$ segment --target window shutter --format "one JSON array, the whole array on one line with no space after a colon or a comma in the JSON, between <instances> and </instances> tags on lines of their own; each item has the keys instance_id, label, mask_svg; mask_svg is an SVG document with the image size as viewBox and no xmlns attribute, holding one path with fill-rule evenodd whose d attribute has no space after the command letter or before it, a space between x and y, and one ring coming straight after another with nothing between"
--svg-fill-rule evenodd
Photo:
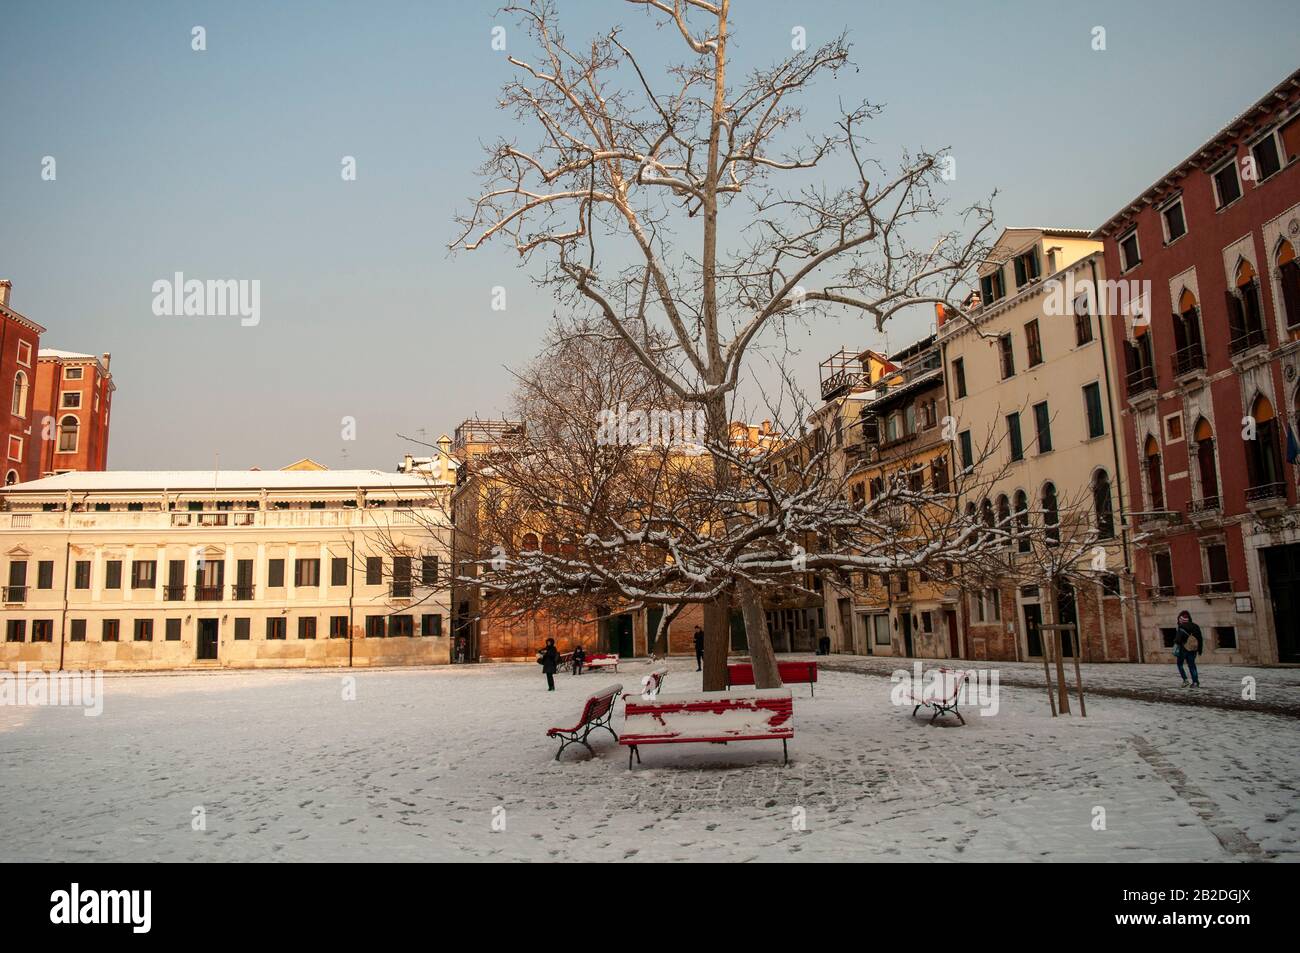
<instances>
[{"instance_id":1,"label":"window shutter","mask_svg":"<svg viewBox=\"0 0 1300 953\"><path fill-rule=\"evenodd\" d=\"M1235 339L1244 335L1245 329L1244 313L1241 300L1231 291L1225 292L1229 323L1230 339Z\"/></svg>"}]
</instances>

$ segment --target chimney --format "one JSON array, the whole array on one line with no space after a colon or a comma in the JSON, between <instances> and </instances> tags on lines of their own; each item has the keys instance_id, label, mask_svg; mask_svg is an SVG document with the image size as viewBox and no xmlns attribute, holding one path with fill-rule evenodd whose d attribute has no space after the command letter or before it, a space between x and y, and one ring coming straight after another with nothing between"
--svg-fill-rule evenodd
<instances>
[{"instance_id":1,"label":"chimney","mask_svg":"<svg viewBox=\"0 0 1300 953\"><path fill-rule=\"evenodd\" d=\"M111 352L104 352L101 357L105 375L109 372L111 357Z\"/></svg>"},{"instance_id":2,"label":"chimney","mask_svg":"<svg viewBox=\"0 0 1300 953\"><path fill-rule=\"evenodd\" d=\"M12 287L12 282L8 279L0 279L0 305L8 307L9 305Z\"/></svg>"}]
</instances>

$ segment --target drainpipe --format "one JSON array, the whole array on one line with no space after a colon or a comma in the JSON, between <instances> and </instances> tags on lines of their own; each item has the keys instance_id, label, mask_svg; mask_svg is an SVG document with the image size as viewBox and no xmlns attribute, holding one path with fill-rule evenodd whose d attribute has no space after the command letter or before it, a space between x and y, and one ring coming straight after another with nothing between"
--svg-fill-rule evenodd
<instances>
[{"instance_id":1,"label":"drainpipe","mask_svg":"<svg viewBox=\"0 0 1300 953\"><path fill-rule=\"evenodd\" d=\"M1113 409L1116 405L1114 398L1106 341L1108 321L1099 321L1099 341L1101 345L1108 406L1112 408L1111 437L1117 495L1119 503L1121 539L1125 565L1133 591L1134 619L1138 662L1142 663L1144 659L1140 614L1137 603L1137 586L1133 578L1127 517L1125 505L1124 486L1117 433L1118 421L1114 418ZM1094 293L1100 318L1105 310L1098 280L1096 254L1089 261ZM1107 320L1111 315L1105 313Z\"/></svg>"}]
</instances>

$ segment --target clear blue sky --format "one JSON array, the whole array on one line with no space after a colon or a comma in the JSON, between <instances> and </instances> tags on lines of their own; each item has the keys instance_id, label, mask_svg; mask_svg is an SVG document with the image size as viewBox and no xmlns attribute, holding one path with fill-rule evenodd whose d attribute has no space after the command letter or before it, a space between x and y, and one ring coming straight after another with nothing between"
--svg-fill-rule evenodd
<instances>
[{"instance_id":1,"label":"clear blue sky","mask_svg":"<svg viewBox=\"0 0 1300 953\"><path fill-rule=\"evenodd\" d=\"M44 346L112 355L118 386L110 454L112 468L186 468L276 466L309 455L328 464L393 468L403 449L397 432L449 432L466 415L500 413L511 382L505 367L533 355L553 307L505 249L448 258L453 213L473 191L482 144L510 131L513 120L494 107L509 65L489 44L497 6L466 2L74 2L5 0L0 19L0 276L14 281L13 306L48 328ZM791 27L804 26L812 45L847 27L859 69L827 88L808 114L811 127L830 118L836 97L873 99L889 107L872 132L887 159L904 146L952 147L958 162L953 202L968 202L996 188L999 224L1096 225L1296 67L1300 4L1293 2L896 3L735 1L734 50L745 61L771 61L788 51ZM151 284L178 271L190 276L261 279L262 324L243 328L236 318L162 318L153 316ZM623 22L634 48L662 53L673 38L648 26L643 14L611 0L560 0L571 39ZM799 369L814 388L817 360L839 347L885 344L858 321L812 329L803 343ZM888 346L901 347L925 329L903 325L890 331ZM508 287L508 310L489 309L493 285ZM1099 24L1107 30L1107 51L1092 52L1090 30ZM207 28L207 52L189 48L193 25ZM340 160L356 156L358 181L341 181ZM357 440L340 440L340 418L357 418ZM41 159L57 160L57 181L41 181Z\"/></svg>"}]
</instances>

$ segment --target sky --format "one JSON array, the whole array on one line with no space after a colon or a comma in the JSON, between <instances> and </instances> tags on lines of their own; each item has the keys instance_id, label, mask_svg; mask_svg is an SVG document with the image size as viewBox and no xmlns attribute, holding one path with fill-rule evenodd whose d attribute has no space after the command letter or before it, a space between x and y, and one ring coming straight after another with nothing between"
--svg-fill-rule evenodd
<instances>
[{"instance_id":1,"label":"sky","mask_svg":"<svg viewBox=\"0 0 1300 953\"><path fill-rule=\"evenodd\" d=\"M473 415L499 415L509 406L510 371L535 355L556 304L507 246L450 255L455 215L475 192L485 145L519 127L496 103L512 67L492 45L492 27L504 25L507 49L524 39L493 2L84 2L2 0L0 15L0 276L13 281L12 307L47 328L42 347L111 354L116 390L109 455L111 469L273 468L308 455L331 467L394 468L403 454ZM837 101L867 99L885 106L870 135L886 162L905 148L951 148L958 172L947 196L955 208L996 192L997 225L1097 226L1295 68L1300 3L1258 0L1227 8L1220 2L779 2L733 0L732 50L738 65L772 63L789 52L792 30L802 26L813 46L847 29L855 67L809 100L805 124L811 132L834 120ZM153 284L180 272L188 278L259 280L260 319L155 315ZM794 369L809 390L816 390L818 361L841 347L897 350L927 332L921 315L878 334L859 319L829 320L800 333ZM589 37L622 23L624 41L650 59L674 54L680 40L617 0L559 0L568 37ZM340 175L345 155L356 158L355 181ZM205 28L206 50L192 50L193 27ZM493 287L506 288L506 309L492 309ZM1105 29L1105 50L1092 49L1097 26Z\"/></svg>"}]
</instances>

